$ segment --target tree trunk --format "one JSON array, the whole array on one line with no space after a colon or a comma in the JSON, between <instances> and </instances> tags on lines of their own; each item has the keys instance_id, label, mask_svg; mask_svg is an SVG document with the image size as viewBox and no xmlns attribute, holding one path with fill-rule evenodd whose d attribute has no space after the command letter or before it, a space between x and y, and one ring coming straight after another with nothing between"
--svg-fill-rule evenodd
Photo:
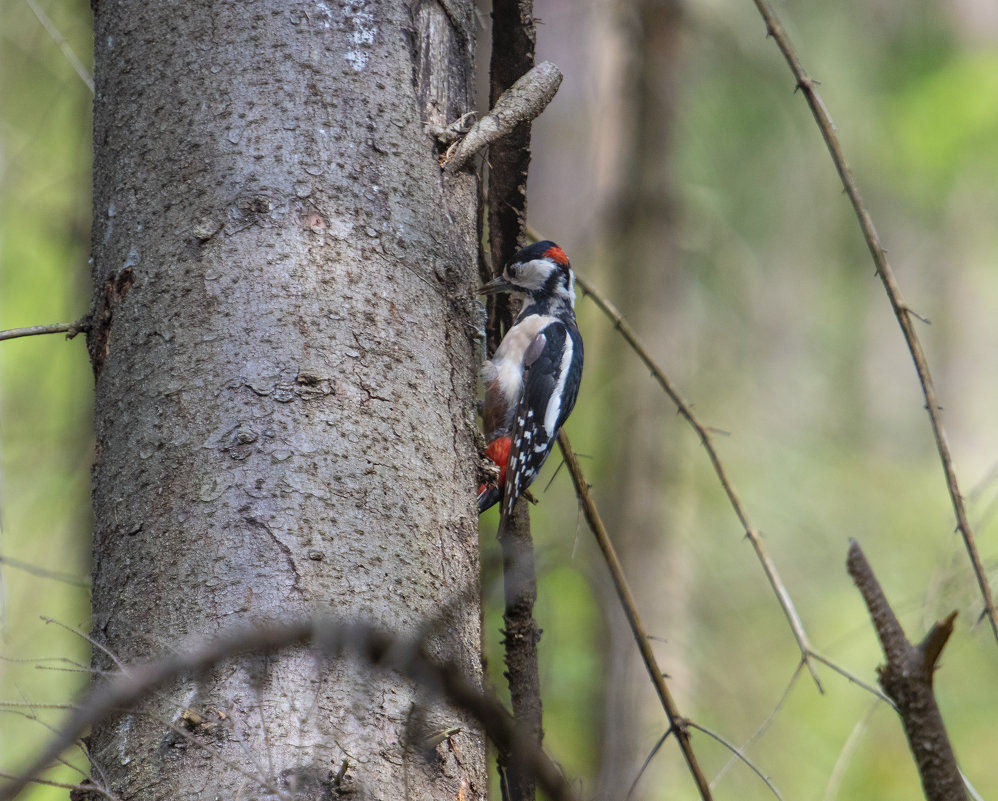
<instances>
[{"instance_id":1,"label":"tree trunk","mask_svg":"<svg viewBox=\"0 0 998 801\"><path fill-rule=\"evenodd\" d=\"M478 186L472 175L442 176L423 123L446 124L472 108L473 19L471 2L299 2L214 0L202 3L95 0L96 71L93 256L96 322L88 340L97 384L93 603L95 640L122 661L146 659L233 626L319 612L345 619L360 617L409 634L432 618L431 651L459 657L470 676L481 677L473 415L479 348L472 315L478 240ZM191 677L92 733L93 775L121 798L337 797L434 799L485 796L484 742L479 730L403 680L353 663L320 663L304 652L239 659L206 676ZM424 741L412 742L413 720L433 730L461 728L428 758ZM95 652L96 668L113 669L110 659Z\"/></svg>"}]
</instances>

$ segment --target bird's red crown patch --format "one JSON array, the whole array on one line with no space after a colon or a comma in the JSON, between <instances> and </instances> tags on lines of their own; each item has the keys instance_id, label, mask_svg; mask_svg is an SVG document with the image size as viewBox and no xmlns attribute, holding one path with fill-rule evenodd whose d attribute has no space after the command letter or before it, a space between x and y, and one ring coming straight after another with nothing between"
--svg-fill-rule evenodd
<instances>
[{"instance_id":1,"label":"bird's red crown patch","mask_svg":"<svg viewBox=\"0 0 998 801\"><path fill-rule=\"evenodd\" d=\"M545 250L544 257L549 258L561 266L568 266L568 258L560 247L555 246Z\"/></svg>"}]
</instances>

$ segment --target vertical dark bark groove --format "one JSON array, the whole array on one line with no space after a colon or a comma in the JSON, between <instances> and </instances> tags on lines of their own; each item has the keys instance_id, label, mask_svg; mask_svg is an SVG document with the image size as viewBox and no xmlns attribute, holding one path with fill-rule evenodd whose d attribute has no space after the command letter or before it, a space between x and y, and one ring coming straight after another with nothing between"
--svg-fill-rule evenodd
<instances>
[{"instance_id":1,"label":"vertical dark bark groove","mask_svg":"<svg viewBox=\"0 0 998 801\"><path fill-rule=\"evenodd\" d=\"M543 739L543 727L538 660L538 646L541 636L541 631L533 614L537 593L534 551L530 527L529 508L525 502L516 505L505 529L499 532L503 556L505 608L504 615L504 645L506 652L506 670L514 716L529 742L539 747ZM534 779L520 770L520 766L510 764L506 754L503 760L513 799L533 798L534 794Z\"/></svg>"},{"instance_id":2,"label":"vertical dark bark groove","mask_svg":"<svg viewBox=\"0 0 998 801\"><path fill-rule=\"evenodd\" d=\"M477 179L469 174L442 176L425 123L442 124L472 108L472 3L338 2L103 0L95 17L95 60L93 276L97 314L89 345L97 377L93 606L95 639L126 662L198 642L224 629L319 611L408 634L449 607L454 614L428 635L428 651L458 660L476 681L481 681L478 588L477 524L473 502L475 377L481 353L473 335L479 216ZM189 679L94 730L92 755L119 798L176 798L195 787L202 797L267 796L307 784L326 794L348 788L355 799L485 797L484 741L478 727L397 674L374 674L351 662L320 664L303 649L265 659L244 658ZM199 748L172 734L168 724L187 713L226 722L216 739ZM427 726L461 730L428 761L405 727L415 704ZM96 668L114 667L96 651Z\"/></svg>"},{"instance_id":3,"label":"vertical dark bark groove","mask_svg":"<svg viewBox=\"0 0 998 801\"><path fill-rule=\"evenodd\" d=\"M505 603L504 623L507 675L514 717L531 742L539 749L543 738L542 713L537 648L541 632L532 614L537 592L529 513L525 503L520 502L498 535L503 556ZM488 217L493 271L498 274L523 242L526 220L526 192L530 155L530 124L522 123L507 137L493 144L488 154ZM493 4L493 24L490 84L490 107L518 79L534 66L536 37L532 0L496 0ZM510 752L500 749L498 756L504 795L513 801L532 801L536 792L534 779L515 762ZM487 347L492 353L511 323L515 313L506 296L492 296L488 305Z\"/></svg>"},{"instance_id":4,"label":"vertical dark bark groove","mask_svg":"<svg viewBox=\"0 0 998 801\"><path fill-rule=\"evenodd\" d=\"M522 123L507 137L493 144L488 152L488 218L493 272L497 275L523 242L526 217L526 191L530 157L530 123ZM492 50L490 66L490 108L503 93L534 66L536 37L532 0L497 0L493 4ZM504 296L493 296L489 303L490 319L487 344L490 354L498 345L502 333L513 321L508 299Z\"/></svg>"}]
</instances>

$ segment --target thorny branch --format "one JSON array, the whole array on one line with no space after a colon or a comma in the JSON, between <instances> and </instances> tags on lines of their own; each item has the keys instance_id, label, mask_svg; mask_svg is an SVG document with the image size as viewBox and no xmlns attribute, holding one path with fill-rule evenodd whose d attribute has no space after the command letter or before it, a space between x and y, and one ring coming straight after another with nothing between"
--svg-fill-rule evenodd
<instances>
[{"instance_id":1,"label":"thorny branch","mask_svg":"<svg viewBox=\"0 0 998 801\"><path fill-rule=\"evenodd\" d=\"M752 526L714 446L708 429L694 415L691 407L682 397L662 369L652 358L649 352L632 328L613 304L593 288L583 277L576 273L576 282L581 289L613 323L615 327L649 370L652 376L673 402L680 414L697 433L708 455L723 488L748 538L752 543L788 620L800 648L801 658L800 667L807 666L819 690L824 691L812 662L822 663L849 681L894 708L894 702L878 688L862 680L812 647L804 631L803 624L774 565L765 552L757 530ZM529 234L536 242L542 238L537 232L530 230Z\"/></svg>"},{"instance_id":2,"label":"thorny branch","mask_svg":"<svg viewBox=\"0 0 998 801\"><path fill-rule=\"evenodd\" d=\"M940 654L952 631L956 611L934 625L920 644L912 645L908 640L878 581L857 542L851 539L847 562L847 568L867 606L886 657L886 664L878 668L879 682L896 706L921 778L927 801L965 801L967 797L961 775L932 688L933 674Z\"/></svg>"},{"instance_id":3,"label":"thorny branch","mask_svg":"<svg viewBox=\"0 0 998 801\"><path fill-rule=\"evenodd\" d=\"M422 638L401 638L363 623L339 623L319 618L306 619L254 627L223 635L189 652L169 654L150 662L129 666L128 674L121 674L96 690L76 709L58 735L32 764L0 789L0 801L9 801L82 735L84 731L109 715L132 706L145 696L181 676L202 673L227 659L252 653L272 652L307 644L324 657L338 658L348 654L367 660L370 664L399 671L431 692L438 692L460 709L476 718L496 745L510 751L548 796L556 801L576 801L577 797L563 774L540 749L534 748L496 698L484 693L469 682L456 662L437 662L426 654Z\"/></svg>"},{"instance_id":4,"label":"thorny branch","mask_svg":"<svg viewBox=\"0 0 998 801\"><path fill-rule=\"evenodd\" d=\"M558 436L558 442L570 473L587 521L605 558L615 589L635 638L642 658L670 724L670 730L674 733L703 801L709 801L712 797L709 784L699 764L689 738L688 727L689 721L680 714L665 680L665 675L659 666L639 615L622 567L591 494L586 480L566 434L563 429Z\"/></svg>"},{"instance_id":5,"label":"thorny branch","mask_svg":"<svg viewBox=\"0 0 998 801\"><path fill-rule=\"evenodd\" d=\"M818 689L823 692L822 685L812 661L814 653L799 615L775 565L764 550L758 530L752 525L721 461L708 430L695 416L690 405L681 395L663 371L655 362L632 328L612 303L601 295L583 278L576 273L576 283L596 304L610 320L648 369L653 377L676 407L678 412L696 432L726 495L767 576L788 621L802 656Z\"/></svg>"},{"instance_id":6,"label":"thorny branch","mask_svg":"<svg viewBox=\"0 0 998 801\"><path fill-rule=\"evenodd\" d=\"M957 522L957 526L970 558L994 635L998 641L998 616L985 570L978 551L957 480L928 363L913 323L914 314L904 301L893 271L845 156L834 125L815 86L815 82L804 69L796 51L774 10L766 0L753 0L766 24L767 32L776 42L809 106L858 219L864 237L915 366Z\"/></svg>"}]
</instances>

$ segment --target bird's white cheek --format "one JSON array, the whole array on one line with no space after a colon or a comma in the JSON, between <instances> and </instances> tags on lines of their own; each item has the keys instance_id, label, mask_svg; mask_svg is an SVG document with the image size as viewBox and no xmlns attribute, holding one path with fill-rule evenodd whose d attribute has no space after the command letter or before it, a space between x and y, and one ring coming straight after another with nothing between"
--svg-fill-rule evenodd
<instances>
[{"instance_id":1,"label":"bird's white cheek","mask_svg":"<svg viewBox=\"0 0 998 801\"><path fill-rule=\"evenodd\" d=\"M551 265L543 260L534 260L521 266L516 282L519 286L523 287L528 291L534 291L543 286L550 274Z\"/></svg>"}]
</instances>

